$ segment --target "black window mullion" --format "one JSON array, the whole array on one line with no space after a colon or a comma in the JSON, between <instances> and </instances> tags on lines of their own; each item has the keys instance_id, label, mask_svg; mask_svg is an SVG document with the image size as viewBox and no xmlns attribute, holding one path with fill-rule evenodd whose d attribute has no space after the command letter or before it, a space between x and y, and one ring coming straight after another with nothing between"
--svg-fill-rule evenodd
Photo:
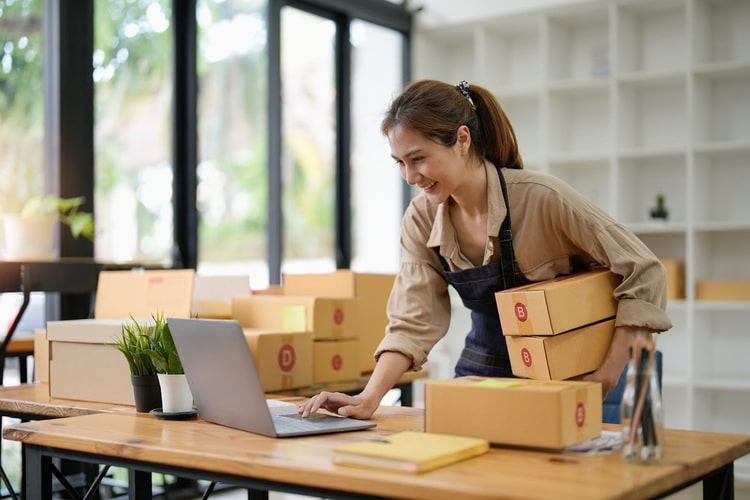
<instances>
[{"instance_id":1,"label":"black window mullion","mask_svg":"<svg viewBox=\"0 0 750 500\"><path fill-rule=\"evenodd\" d=\"M267 257L270 284L277 285L281 283L281 269L283 245L281 154L282 121L281 102L281 7L287 3L283 0L270 0L268 15L268 125L268 188L269 194L268 198Z\"/></svg>"},{"instance_id":2,"label":"black window mullion","mask_svg":"<svg viewBox=\"0 0 750 500\"><path fill-rule=\"evenodd\" d=\"M341 16L337 21L335 67L337 85L336 112L336 154L335 191L336 195L335 206L335 227L336 265L338 269L348 269L351 265L352 252L351 207L351 105L351 47L349 37L351 19Z\"/></svg>"},{"instance_id":3,"label":"black window mullion","mask_svg":"<svg viewBox=\"0 0 750 500\"><path fill-rule=\"evenodd\" d=\"M175 0L172 5L173 33L173 89L172 130L174 233L174 252L172 258L173 267L196 268L198 260L197 164L197 35L196 0Z\"/></svg>"},{"instance_id":4,"label":"black window mullion","mask_svg":"<svg viewBox=\"0 0 750 500\"><path fill-rule=\"evenodd\" d=\"M44 0L42 21L43 25L44 153L45 192L59 194L62 198L84 196L86 200L83 210L93 211L94 201L94 92L92 73L93 33L93 0ZM74 239L69 232L60 230L60 257L93 257L93 244L84 238Z\"/></svg>"},{"instance_id":5,"label":"black window mullion","mask_svg":"<svg viewBox=\"0 0 750 500\"><path fill-rule=\"evenodd\" d=\"M42 20L43 44L44 158L43 174L46 193L55 193L64 198L83 196L87 199L82 209L93 213L94 199L94 97L92 69L93 37L93 0L44 0ZM90 303L87 295L71 295L47 294L45 301L45 315L47 320L86 318L90 313ZM68 230L59 230L59 248L61 257L93 257L93 243L83 238L74 239Z\"/></svg>"}]
</instances>

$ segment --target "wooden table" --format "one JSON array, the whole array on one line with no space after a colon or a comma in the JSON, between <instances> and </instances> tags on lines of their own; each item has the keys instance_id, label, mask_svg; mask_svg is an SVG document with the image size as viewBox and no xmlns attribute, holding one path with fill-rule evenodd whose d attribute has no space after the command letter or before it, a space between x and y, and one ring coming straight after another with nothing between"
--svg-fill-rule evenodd
<instances>
[{"instance_id":1,"label":"wooden table","mask_svg":"<svg viewBox=\"0 0 750 500\"><path fill-rule=\"evenodd\" d=\"M374 417L378 427L374 430L320 436L274 439L201 421L163 421L146 414L109 413L17 424L4 429L5 438L22 442L27 451L25 478L29 498L49 498L52 457L58 457L125 467L133 471L130 498L150 498L150 488L142 487L151 471L230 483L250 490L262 496L271 490L330 498L356 497L443 498L647 498L662 496L703 480L705 499L730 498L733 491L733 461L750 453L750 436L675 430L665 431L665 459L660 465L633 465L624 463L619 452L593 456L573 455L493 446L488 454L419 475L333 465L331 448L337 444L382 436L401 430L422 430L423 410L405 407L381 407Z\"/></svg>"}]
</instances>

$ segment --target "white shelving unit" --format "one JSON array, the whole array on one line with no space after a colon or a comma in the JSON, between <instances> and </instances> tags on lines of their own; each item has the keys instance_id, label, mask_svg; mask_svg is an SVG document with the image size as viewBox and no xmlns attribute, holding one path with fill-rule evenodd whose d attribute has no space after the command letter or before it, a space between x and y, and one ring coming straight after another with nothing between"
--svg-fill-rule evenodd
<instances>
[{"instance_id":1,"label":"white shelving unit","mask_svg":"<svg viewBox=\"0 0 750 500\"><path fill-rule=\"evenodd\" d=\"M495 93L514 124L526 165L561 177L637 233L658 256L685 262L686 297L668 304L674 328L659 337L658 344L664 355L664 395L668 427L750 434L750 302L718 302L696 300L696 282L707 279L750 279L750 0L598 0L482 19L471 23L420 29L415 35L415 76L454 82L464 79L487 87ZM668 221L653 221L648 213L660 193L664 194L669 212ZM743 480L750 480L750 459L738 461L735 473Z\"/></svg>"}]
</instances>

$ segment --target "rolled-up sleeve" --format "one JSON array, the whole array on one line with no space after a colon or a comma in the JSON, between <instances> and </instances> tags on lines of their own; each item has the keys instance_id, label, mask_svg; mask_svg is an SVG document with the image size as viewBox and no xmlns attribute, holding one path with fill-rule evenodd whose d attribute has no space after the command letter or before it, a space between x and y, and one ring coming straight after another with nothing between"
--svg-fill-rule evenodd
<instances>
[{"instance_id":1,"label":"rolled-up sleeve","mask_svg":"<svg viewBox=\"0 0 750 500\"><path fill-rule=\"evenodd\" d=\"M404 218L401 239L403 253L401 266L390 295L387 308L389 321L384 337L375 352L376 360L384 351L395 351L403 354L412 360L412 370L419 370L427 360L428 354L434 346L447 332L450 322L451 305L447 282L440 271L440 262L434 250L425 245L431 225L411 206Z\"/></svg>"}]
</instances>

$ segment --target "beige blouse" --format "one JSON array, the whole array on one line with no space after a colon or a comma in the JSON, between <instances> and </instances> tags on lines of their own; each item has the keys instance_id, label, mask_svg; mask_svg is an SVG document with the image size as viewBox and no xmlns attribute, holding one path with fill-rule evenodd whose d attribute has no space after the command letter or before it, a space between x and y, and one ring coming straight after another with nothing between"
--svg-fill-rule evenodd
<instances>
[{"instance_id":1,"label":"beige blouse","mask_svg":"<svg viewBox=\"0 0 750 500\"><path fill-rule=\"evenodd\" d=\"M619 304L615 326L642 326L658 333L670 329L671 322L666 312L666 272L660 261L638 237L560 179L537 171L503 168L507 187L515 256L521 271L531 281L543 281L594 264L601 264L624 278L614 292ZM418 195L410 204L403 218L401 234L402 262L388 302L389 325L375 355L376 359L383 351L398 351L413 360L412 369L421 369L434 345L447 333L451 309L447 282L441 273L441 262L433 248L438 247L452 271L470 268L472 264L461 252L447 206L431 204L424 195ZM496 260L497 235L508 210L503 199L498 173L492 164L485 162L488 182L488 226L484 265Z\"/></svg>"}]
</instances>

